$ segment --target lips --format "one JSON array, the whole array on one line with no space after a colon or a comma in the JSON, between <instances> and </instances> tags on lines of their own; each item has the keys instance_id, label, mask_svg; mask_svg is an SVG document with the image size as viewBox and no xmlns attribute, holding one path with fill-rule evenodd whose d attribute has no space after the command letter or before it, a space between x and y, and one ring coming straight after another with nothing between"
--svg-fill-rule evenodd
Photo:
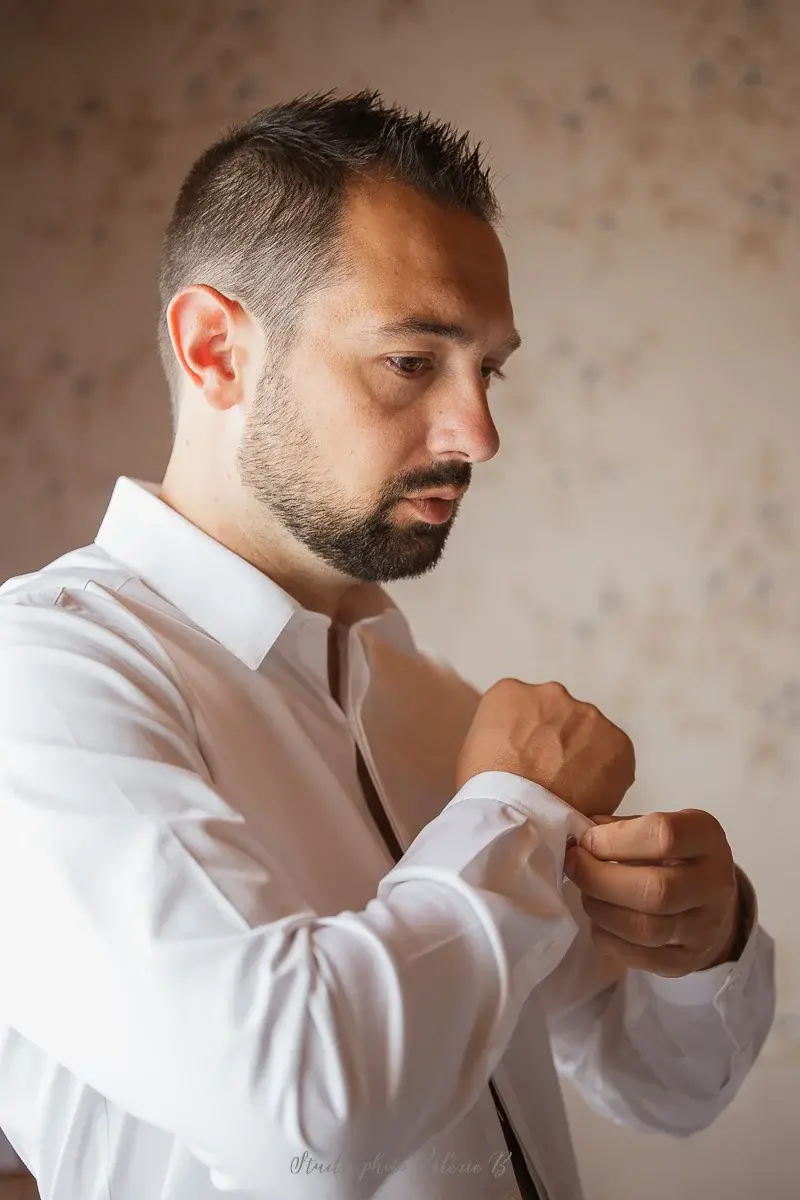
<instances>
[{"instance_id":1,"label":"lips","mask_svg":"<svg viewBox=\"0 0 800 1200\"><path fill-rule=\"evenodd\" d=\"M428 524L442 524L449 520L453 513L456 501L444 498L437 494L432 496L409 499L408 502L413 508L421 519Z\"/></svg>"},{"instance_id":2,"label":"lips","mask_svg":"<svg viewBox=\"0 0 800 1200\"><path fill-rule=\"evenodd\" d=\"M441 500L454 502L460 499L463 495L463 489L453 488L445 488L437 490L419 494L409 498L415 501L420 500Z\"/></svg>"}]
</instances>

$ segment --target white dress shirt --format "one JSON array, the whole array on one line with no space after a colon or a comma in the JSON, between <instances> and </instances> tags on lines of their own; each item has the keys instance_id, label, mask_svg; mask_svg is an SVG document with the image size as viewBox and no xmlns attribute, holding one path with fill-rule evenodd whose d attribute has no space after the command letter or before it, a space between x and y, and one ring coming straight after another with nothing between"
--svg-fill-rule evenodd
<instances>
[{"instance_id":1,"label":"white dress shirt","mask_svg":"<svg viewBox=\"0 0 800 1200\"><path fill-rule=\"evenodd\" d=\"M379 587L356 588L350 623L341 639L342 708L333 701L328 684L328 618L302 609L274 583L160 502L155 487L121 479L94 544L0 588L0 1126L37 1179L43 1200L209 1200L222 1194L261 1200L510 1200L519 1196L487 1082L492 1075L544 1200L576 1200L581 1193L556 1072L570 1076L592 1105L617 1122L684 1136L707 1125L733 1097L766 1037L774 1006L772 943L755 922L741 960L675 981L633 971L618 977L593 948L575 889L561 876L566 836L584 832L586 819L540 787L511 774L483 773L453 795L455 757L478 700L473 688L416 649L402 616ZM394 866L364 803L355 769L358 745L405 856Z\"/></svg>"}]
</instances>

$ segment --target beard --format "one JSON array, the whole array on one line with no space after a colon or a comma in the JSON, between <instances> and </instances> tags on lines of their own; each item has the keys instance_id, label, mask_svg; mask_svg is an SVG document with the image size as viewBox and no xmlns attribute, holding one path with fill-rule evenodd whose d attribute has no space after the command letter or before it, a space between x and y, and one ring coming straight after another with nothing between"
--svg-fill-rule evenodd
<instances>
[{"instance_id":1,"label":"beard","mask_svg":"<svg viewBox=\"0 0 800 1200\"><path fill-rule=\"evenodd\" d=\"M393 516L393 508L410 493L445 487L468 488L472 476L469 462L445 462L427 468L402 472L386 483L377 498L361 504L359 511L346 505L322 463L285 385L263 380L246 425L236 460L241 482L263 509L270 514L292 535L331 568L355 581L380 583L419 577L438 564L458 511L457 504L449 520L439 525L421 521L400 525Z\"/></svg>"}]
</instances>

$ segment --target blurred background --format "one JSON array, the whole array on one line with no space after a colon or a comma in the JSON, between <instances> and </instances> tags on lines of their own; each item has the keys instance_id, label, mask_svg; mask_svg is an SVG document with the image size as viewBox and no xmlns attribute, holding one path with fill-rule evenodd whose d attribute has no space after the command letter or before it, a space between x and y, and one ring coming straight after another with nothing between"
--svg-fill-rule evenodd
<instances>
[{"instance_id":1,"label":"blurred background","mask_svg":"<svg viewBox=\"0 0 800 1200\"><path fill-rule=\"evenodd\" d=\"M387 97L450 119L482 139L496 171L523 350L495 394L494 412L504 443L499 458L479 470L442 567L428 579L394 588L423 642L482 686L507 673L536 681L557 678L629 730L637 746L640 775L624 811L706 807L718 815L759 894L762 919L779 944L780 999L776 1027L759 1064L731 1110L709 1132L680 1143L615 1129L566 1096L588 1200L706 1200L707 1196L796 1198L800 1173L800 952L794 892L800 741L800 2L781 0L141 0L130 6L96 0L1 2L0 61L1 256L5 311L0 332L0 578L30 570L93 536L118 473L159 480L171 442L167 394L156 356L156 268L160 237L178 185L195 156L228 125L275 101L314 89L379 87Z\"/></svg>"}]
</instances>

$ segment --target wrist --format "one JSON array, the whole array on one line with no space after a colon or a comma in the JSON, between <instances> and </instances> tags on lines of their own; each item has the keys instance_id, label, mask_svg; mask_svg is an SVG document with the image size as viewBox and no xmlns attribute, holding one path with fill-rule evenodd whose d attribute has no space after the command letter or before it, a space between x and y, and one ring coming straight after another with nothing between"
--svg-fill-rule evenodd
<instances>
[{"instance_id":1,"label":"wrist","mask_svg":"<svg viewBox=\"0 0 800 1200\"><path fill-rule=\"evenodd\" d=\"M729 934L722 948L717 952L712 960L705 969L710 969L724 964L736 962L740 958L749 937L751 922L747 897L737 868L736 875L736 891L733 903Z\"/></svg>"}]
</instances>

